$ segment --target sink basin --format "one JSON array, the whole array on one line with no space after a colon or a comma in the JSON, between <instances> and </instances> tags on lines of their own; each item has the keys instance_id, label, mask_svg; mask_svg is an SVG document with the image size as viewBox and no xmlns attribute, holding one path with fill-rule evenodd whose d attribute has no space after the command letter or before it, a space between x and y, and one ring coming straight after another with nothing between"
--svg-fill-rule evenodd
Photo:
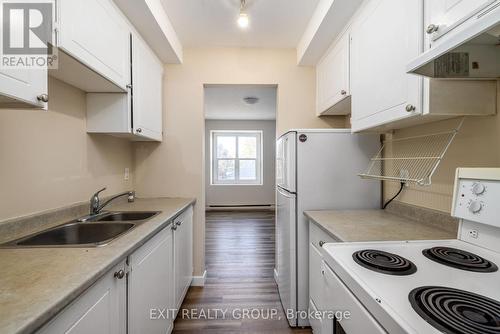
<instances>
[{"instance_id":1,"label":"sink basin","mask_svg":"<svg viewBox=\"0 0 500 334\"><path fill-rule=\"evenodd\" d=\"M160 212L136 212L131 211L127 212L117 212L108 214L95 220L95 221L100 222L105 222L112 221L110 222L123 221L136 221L145 220L150 218L158 214Z\"/></svg>"},{"instance_id":2,"label":"sink basin","mask_svg":"<svg viewBox=\"0 0 500 334\"><path fill-rule=\"evenodd\" d=\"M136 225L132 223L72 223L44 231L20 240L14 241L11 246L26 246L30 247L43 246L98 246L107 243L133 228Z\"/></svg>"}]
</instances>

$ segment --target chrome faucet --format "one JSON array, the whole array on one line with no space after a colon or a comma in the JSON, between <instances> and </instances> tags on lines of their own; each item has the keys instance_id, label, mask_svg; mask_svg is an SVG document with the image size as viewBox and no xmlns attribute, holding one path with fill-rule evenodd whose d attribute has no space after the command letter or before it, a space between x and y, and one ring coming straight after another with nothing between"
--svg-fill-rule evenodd
<instances>
[{"instance_id":1,"label":"chrome faucet","mask_svg":"<svg viewBox=\"0 0 500 334\"><path fill-rule=\"evenodd\" d=\"M112 197L106 201L102 204L100 204L99 194L107 189L103 188L95 193L91 198L90 201L90 215L93 216L97 215L101 212L103 208L109 204L109 203L118 198L124 196L128 196L128 202L134 202L135 198L135 191L128 191L117 195Z\"/></svg>"}]
</instances>

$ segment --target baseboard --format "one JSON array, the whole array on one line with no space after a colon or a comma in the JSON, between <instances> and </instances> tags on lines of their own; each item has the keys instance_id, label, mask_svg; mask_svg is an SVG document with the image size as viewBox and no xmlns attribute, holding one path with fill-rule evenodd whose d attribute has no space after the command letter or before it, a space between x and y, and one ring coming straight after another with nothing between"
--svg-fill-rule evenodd
<instances>
[{"instance_id":1,"label":"baseboard","mask_svg":"<svg viewBox=\"0 0 500 334\"><path fill-rule=\"evenodd\" d=\"M201 276L193 276L191 284L191 286L204 286L207 273L206 269Z\"/></svg>"},{"instance_id":2,"label":"baseboard","mask_svg":"<svg viewBox=\"0 0 500 334\"><path fill-rule=\"evenodd\" d=\"M255 206L206 206L206 211L275 211L275 206L273 205L259 205Z\"/></svg>"}]
</instances>

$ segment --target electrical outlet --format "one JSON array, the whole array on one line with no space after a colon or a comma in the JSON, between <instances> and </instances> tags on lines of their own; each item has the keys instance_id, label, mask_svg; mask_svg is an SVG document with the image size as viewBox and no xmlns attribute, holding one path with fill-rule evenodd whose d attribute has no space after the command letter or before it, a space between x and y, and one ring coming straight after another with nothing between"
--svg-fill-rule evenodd
<instances>
[{"instance_id":1,"label":"electrical outlet","mask_svg":"<svg viewBox=\"0 0 500 334\"><path fill-rule=\"evenodd\" d=\"M468 233L469 237L472 238L477 239L478 237L478 231L476 230L470 230Z\"/></svg>"},{"instance_id":2,"label":"electrical outlet","mask_svg":"<svg viewBox=\"0 0 500 334\"><path fill-rule=\"evenodd\" d=\"M400 172L400 177L402 181L408 180L409 178L409 171L406 169L401 169ZM405 187L408 187L408 182L406 182L405 185Z\"/></svg>"},{"instance_id":3,"label":"electrical outlet","mask_svg":"<svg viewBox=\"0 0 500 334\"><path fill-rule=\"evenodd\" d=\"M125 168L124 173L124 180L127 181L130 179L130 172L129 168Z\"/></svg>"}]
</instances>

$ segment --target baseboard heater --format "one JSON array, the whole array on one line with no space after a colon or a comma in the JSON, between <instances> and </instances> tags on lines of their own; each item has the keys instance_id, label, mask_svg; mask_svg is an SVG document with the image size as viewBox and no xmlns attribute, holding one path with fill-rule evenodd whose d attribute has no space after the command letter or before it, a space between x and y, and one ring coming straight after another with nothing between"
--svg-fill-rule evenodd
<instances>
[{"instance_id":1,"label":"baseboard heater","mask_svg":"<svg viewBox=\"0 0 500 334\"><path fill-rule=\"evenodd\" d=\"M265 204L261 205L210 205L207 207L214 208L223 208L228 207L226 208L237 207L250 207L248 208L257 207L271 207L274 205L268 204Z\"/></svg>"},{"instance_id":2,"label":"baseboard heater","mask_svg":"<svg viewBox=\"0 0 500 334\"><path fill-rule=\"evenodd\" d=\"M275 206L272 204L264 204L260 205L210 205L206 206L206 211L214 211L235 210L242 210L240 211L249 210L251 211L256 210L274 210Z\"/></svg>"}]
</instances>

